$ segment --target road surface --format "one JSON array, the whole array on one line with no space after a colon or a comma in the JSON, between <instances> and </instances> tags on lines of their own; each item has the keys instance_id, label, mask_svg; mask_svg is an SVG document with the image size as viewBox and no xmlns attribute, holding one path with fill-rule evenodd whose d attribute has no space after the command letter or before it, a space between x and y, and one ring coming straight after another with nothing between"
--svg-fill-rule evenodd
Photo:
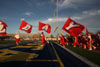
<instances>
[{"instance_id":1,"label":"road surface","mask_svg":"<svg viewBox=\"0 0 100 67\"><path fill-rule=\"evenodd\" d=\"M7 66L12 67L89 67L89 66L74 56L61 47L57 45L57 44L53 42L49 42L49 44L44 44L46 45L42 46L38 43L36 42L32 42L30 43L25 43L18 46L12 46L0 49L0 67L9 67Z\"/></svg>"}]
</instances>

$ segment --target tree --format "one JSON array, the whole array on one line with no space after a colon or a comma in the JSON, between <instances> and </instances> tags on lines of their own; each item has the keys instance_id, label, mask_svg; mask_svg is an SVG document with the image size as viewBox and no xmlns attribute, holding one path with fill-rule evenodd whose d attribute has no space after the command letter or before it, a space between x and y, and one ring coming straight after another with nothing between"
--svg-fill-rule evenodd
<instances>
[{"instance_id":1,"label":"tree","mask_svg":"<svg viewBox=\"0 0 100 67\"><path fill-rule=\"evenodd\" d=\"M53 33L52 35L51 33L50 38L54 38Z\"/></svg>"}]
</instances>

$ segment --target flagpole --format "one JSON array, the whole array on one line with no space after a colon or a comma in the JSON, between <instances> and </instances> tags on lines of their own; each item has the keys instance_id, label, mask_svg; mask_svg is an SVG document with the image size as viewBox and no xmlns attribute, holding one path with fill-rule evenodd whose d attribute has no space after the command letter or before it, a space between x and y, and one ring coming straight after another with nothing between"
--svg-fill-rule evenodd
<instances>
[{"instance_id":1,"label":"flagpole","mask_svg":"<svg viewBox=\"0 0 100 67\"><path fill-rule=\"evenodd\" d=\"M63 35L65 34L60 30L58 28L57 31L61 33Z\"/></svg>"},{"instance_id":2,"label":"flagpole","mask_svg":"<svg viewBox=\"0 0 100 67\"><path fill-rule=\"evenodd\" d=\"M57 1L57 26L58 24L58 0Z\"/></svg>"},{"instance_id":3,"label":"flagpole","mask_svg":"<svg viewBox=\"0 0 100 67\"><path fill-rule=\"evenodd\" d=\"M54 16L53 20L54 24L53 22L53 28L55 28L55 11L54 13L53 17ZM56 35L56 33L53 34Z\"/></svg>"},{"instance_id":4,"label":"flagpole","mask_svg":"<svg viewBox=\"0 0 100 67\"><path fill-rule=\"evenodd\" d=\"M55 26L55 13L54 11L54 16L53 20L54 24L53 25L53 29Z\"/></svg>"},{"instance_id":5,"label":"flagpole","mask_svg":"<svg viewBox=\"0 0 100 67\"><path fill-rule=\"evenodd\" d=\"M56 11L57 15L57 25L55 29L53 30L56 31L57 31L64 35L62 31L58 29L59 25L58 27L58 0L57 1L57 5L56 9L57 13Z\"/></svg>"},{"instance_id":6,"label":"flagpole","mask_svg":"<svg viewBox=\"0 0 100 67\"><path fill-rule=\"evenodd\" d=\"M25 19L23 18L20 19L21 23L23 23L21 22ZM23 32L21 30L17 30L20 31L21 34Z\"/></svg>"}]
</instances>

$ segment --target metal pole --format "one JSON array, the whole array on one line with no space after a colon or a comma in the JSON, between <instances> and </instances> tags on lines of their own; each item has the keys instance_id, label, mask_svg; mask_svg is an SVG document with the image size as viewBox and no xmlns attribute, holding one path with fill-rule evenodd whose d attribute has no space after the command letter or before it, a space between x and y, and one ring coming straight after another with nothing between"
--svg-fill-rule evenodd
<instances>
[{"instance_id":1,"label":"metal pole","mask_svg":"<svg viewBox=\"0 0 100 67\"><path fill-rule=\"evenodd\" d=\"M58 0L57 1L57 26L58 24Z\"/></svg>"}]
</instances>

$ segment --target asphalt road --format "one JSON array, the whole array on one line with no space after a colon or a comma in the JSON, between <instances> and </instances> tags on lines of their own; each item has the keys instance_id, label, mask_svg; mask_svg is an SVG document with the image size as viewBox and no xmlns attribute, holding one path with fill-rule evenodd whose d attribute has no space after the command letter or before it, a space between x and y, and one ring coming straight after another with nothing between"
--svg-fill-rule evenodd
<instances>
[{"instance_id":1,"label":"asphalt road","mask_svg":"<svg viewBox=\"0 0 100 67\"><path fill-rule=\"evenodd\" d=\"M25 43L18 46L14 46L0 49L0 67L89 67L89 66L77 58L72 55L64 49L56 44L57 43L51 42L48 44L43 45L45 46L40 46L40 44L35 43L37 42L32 42L30 43Z\"/></svg>"}]
</instances>

